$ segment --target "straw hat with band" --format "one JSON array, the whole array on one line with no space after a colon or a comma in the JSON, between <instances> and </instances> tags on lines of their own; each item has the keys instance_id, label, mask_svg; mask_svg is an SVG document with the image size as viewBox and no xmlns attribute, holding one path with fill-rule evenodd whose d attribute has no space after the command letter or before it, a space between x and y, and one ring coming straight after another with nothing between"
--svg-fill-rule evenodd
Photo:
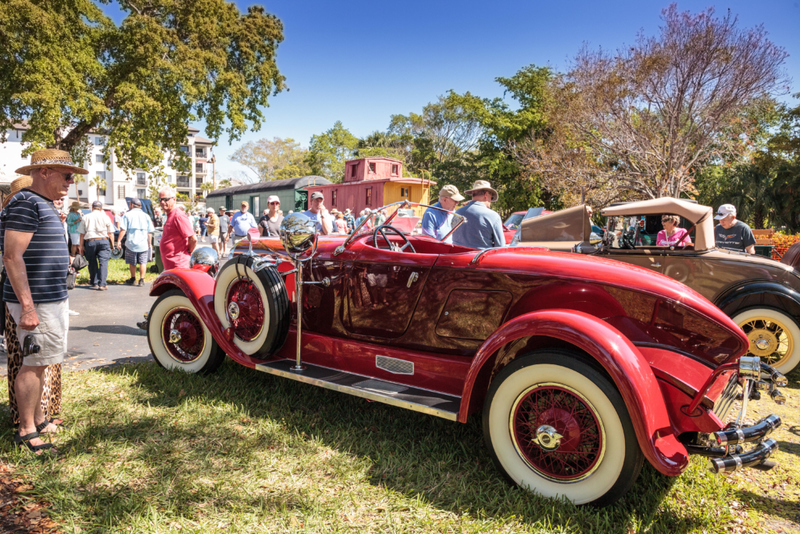
<instances>
[{"instance_id":1,"label":"straw hat with band","mask_svg":"<svg viewBox=\"0 0 800 534\"><path fill-rule=\"evenodd\" d=\"M22 175L29 175L31 170L39 168L51 168L60 171L69 172L77 174L89 174L88 170L78 166L73 162L69 153L65 151L54 149L42 149L34 152L31 156L31 163L16 170L16 173Z\"/></svg>"},{"instance_id":2,"label":"straw hat with band","mask_svg":"<svg viewBox=\"0 0 800 534\"><path fill-rule=\"evenodd\" d=\"M29 176L23 176L12 181L10 185L11 191L6 197L3 202L2 207L4 209L15 195L20 191L26 188L29 188L32 184L32 178Z\"/></svg>"},{"instance_id":3,"label":"straw hat with band","mask_svg":"<svg viewBox=\"0 0 800 534\"><path fill-rule=\"evenodd\" d=\"M490 202L496 202L499 196L496 190L492 188L489 182L484 180L475 181L471 190L464 191L466 195L471 195L475 192L484 191L488 191L492 193L492 197Z\"/></svg>"},{"instance_id":4,"label":"straw hat with band","mask_svg":"<svg viewBox=\"0 0 800 534\"><path fill-rule=\"evenodd\" d=\"M79 202L77 200L76 202L72 202L72 203L70 206L70 210L80 210L81 206Z\"/></svg>"}]
</instances>

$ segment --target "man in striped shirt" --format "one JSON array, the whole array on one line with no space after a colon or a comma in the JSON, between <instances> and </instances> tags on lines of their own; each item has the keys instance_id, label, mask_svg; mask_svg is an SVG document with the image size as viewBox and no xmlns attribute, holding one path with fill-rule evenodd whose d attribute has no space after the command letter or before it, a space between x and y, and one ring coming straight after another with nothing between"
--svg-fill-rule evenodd
<instances>
[{"instance_id":1,"label":"man in striped shirt","mask_svg":"<svg viewBox=\"0 0 800 534\"><path fill-rule=\"evenodd\" d=\"M27 354L23 351L24 360L14 385L19 410L20 424L13 441L18 445L26 447L37 454L52 446L39 439L39 432L51 433L56 431L56 425L45 417L40 403L44 382L44 373L46 366L62 362L67 346L68 314L66 280L69 258L63 225L52 201L66 196L74 173L88 174L87 170L75 165L68 153L60 150L47 149L33 152L30 165L16 170L17 174L31 176L31 186L14 195L0 217L0 234L2 238L3 260L8 277L2 289L3 299L16 323L18 339L25 346L28 335L38 350Z\"/></svg>"}]
</instances>

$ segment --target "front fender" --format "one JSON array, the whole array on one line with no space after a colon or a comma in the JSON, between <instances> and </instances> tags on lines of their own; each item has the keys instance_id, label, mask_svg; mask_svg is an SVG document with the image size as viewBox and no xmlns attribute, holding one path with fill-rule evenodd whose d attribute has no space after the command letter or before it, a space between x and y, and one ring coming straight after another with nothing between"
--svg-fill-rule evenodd
<instances>
[{"instance_id":1,"label":"front fender","mask_svg":"<svg viewBox=\"0 0 800 534\"><path fill-rule=\"evenodd\" d=\"M789 315L796 318L800 317L800 293L791 288L777 282L763 281L741 285L721 295L714 304L731 317L741 309L756 307L767 307L776 308L784 311Z\"/></svg>"},{"instance_id":2,"label":"front fender","mask_svg":"<svg viewBox=\"0 0 800 534\"><path fill-rule=\"evenodd\" d=\"M521 315L504 324L485 341L477 352L466 378L459 413L459 419L466 419L474 386L485 365L492 365L493 355L504 346L518 339L537 336L557 339L579 348L597 361L610 376L623 398L632 420L640 447L653 466L664 475L674 476L679 474L688 466L688 452L678 440L672 425L656 378L650 366L635 346L615 328L593 316L582 312L562 310L542 310Z\"/></svg>"},{"instance_id":3,"label":"front fender","mask_svg":"<svg viewBox=\"0 0 800 534\"><path fill-rule=\"evenodd\" d=\"M244 353L234 344L221 324L214 309L214 299L215 279L203 271L191 269L174 269L161 274L152 285L150 295L156 297L174 288L180 289L191 302L197 311L202 321L208 328L212 336L223 351L236 362L247 367L253 368L262 360L256 360Z\"/></svg>"}]
</instances>

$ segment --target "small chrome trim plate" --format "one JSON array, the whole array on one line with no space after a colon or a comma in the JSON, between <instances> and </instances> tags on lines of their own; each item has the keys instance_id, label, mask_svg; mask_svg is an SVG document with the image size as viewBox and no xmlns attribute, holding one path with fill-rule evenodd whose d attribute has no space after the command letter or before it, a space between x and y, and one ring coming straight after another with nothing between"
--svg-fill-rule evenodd
<instances>
[{"instance_id":1,"label":"small chrome trim plate","mask_svg":"<svg viewBox=\"0 0 800 534\"><path fill-rule=\"evenodd\" d=\"M376 367L393 374L410 375L414 375L414 363L409 361L380 355L376 355Z\"/></svg>"}]
</instances>

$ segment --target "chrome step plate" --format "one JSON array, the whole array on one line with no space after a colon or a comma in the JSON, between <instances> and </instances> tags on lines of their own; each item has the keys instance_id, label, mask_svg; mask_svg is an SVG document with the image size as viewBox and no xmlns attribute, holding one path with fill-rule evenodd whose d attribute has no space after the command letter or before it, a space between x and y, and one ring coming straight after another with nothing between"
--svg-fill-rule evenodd
<instances>
[{"instance_id":1,"label":"chrome step plate","mask_svg":"<svg viewBox=\"0 0 800 534\"><path fill-rule=\"evenodd\" d=\"M439 417L453 421L457 421L461 398L454 396L345 372L305 363L303 372L291 371L295 364L294 360L285 359L256 365L256 370L371 400Z\"/></svg>"}]
</instances>

